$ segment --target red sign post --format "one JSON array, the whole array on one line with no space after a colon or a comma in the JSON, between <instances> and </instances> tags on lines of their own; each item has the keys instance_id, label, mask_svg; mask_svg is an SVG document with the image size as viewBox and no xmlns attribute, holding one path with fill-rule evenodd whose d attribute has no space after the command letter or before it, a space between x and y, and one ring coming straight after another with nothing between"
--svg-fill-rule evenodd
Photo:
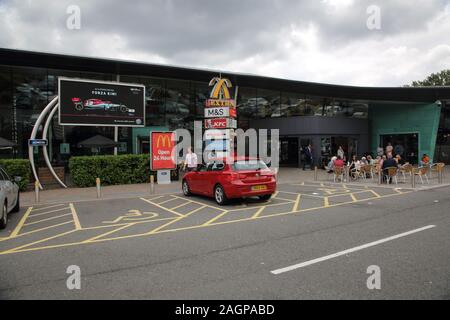
<instances>
[{"instance_id":1,"label":"red sign post","mask_svg":"<svg viewBox=\"0 0 450 320\"><path fill-rule=\"evenodd\" d=\"M151 146L150 155L151 153L150 166L151 170L170 170L176 168L175 149L175 136L174 132L151 132Z\"/></svg>"}]
</instances>

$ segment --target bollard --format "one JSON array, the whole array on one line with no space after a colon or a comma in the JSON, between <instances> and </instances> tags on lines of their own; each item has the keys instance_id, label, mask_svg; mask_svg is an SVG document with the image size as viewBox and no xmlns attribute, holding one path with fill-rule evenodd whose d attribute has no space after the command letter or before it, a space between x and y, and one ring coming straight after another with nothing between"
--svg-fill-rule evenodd
<instances>
[{"instance_id":1,"label":"bollard","mask_svg":"<svg viewBox=\"0 0 450 320\"><path fill-rule=\"evenodd\" d=\"M317 181L318 176L317 178L318 171L317 170L317 166L315 166L314 171L314 181Z\"/></svg>"},{"instance_id":2,"label":"bollard","mask_svg":"<svg viewBox=\"0 0 450 320\"><path fill-rule=\"evenodd\" d=\"M415 188L415 168L412 168L411 171L411 184L412 188Z\"/></svg>"},{"instance_id":3,"label":"bollard","mask_svg":"<svg viewBox=\"0 0 450 320\"><path fill-rule=\"evenodd\" d=\"M152 195L154 192L154 175L150 175L150 191Z\"/></svg>"},{"instance_id":4,"label":"bollard","mask_svg":"<svg viewBox=\"0 0 450 320\"><path fill-rule=\"evenodd\" d=\"M97 194L97 198L101 198L101 183L100 178L96 178L96 184Z\"/></svg>"},{"instance_id":5,"label":"bollard","mask_svg":"<svg viewBox=\"0 0 450 320\"><path fill-rule=\"evenodd\" d=\"M40 191L39 186L39 182L37 181L35 181L35 202L38 203L39 203L39 189Z\"/></svg>"}]
</instances>

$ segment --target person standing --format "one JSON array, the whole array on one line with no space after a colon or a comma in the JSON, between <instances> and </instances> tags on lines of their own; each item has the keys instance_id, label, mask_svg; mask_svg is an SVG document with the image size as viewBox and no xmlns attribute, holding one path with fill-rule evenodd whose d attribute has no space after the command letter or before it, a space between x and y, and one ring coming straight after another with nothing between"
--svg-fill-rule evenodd
<instances>
[{"instance_id":1,"label":"person standing","mask_svg":"<svg viewBox=\"0 0 450 320\"><path fill-rule=\"evenodd\" d=\"M305 158L303 164L303 170L305 170L305 167L307 163L311 170L313 170L312 165L313 161L312 148L310 143L305 149L304 154Z\"/></svg>"},{"instance_id":2,"label":"person standing","mask_svg":"<svg viewBox=\"0 0 450 320\"><path fill-rule=\"evenodd\" d=\"M389 142L387 146L386 147L386 155L388 156L390 154L392 159L393 155L393 147L391 143Z\"/></svg>"},{"instance_id":3,"label":"person standing","mask_svg":"<svg viewBox=\"0 0 450 320\"><path fill-rule=\"evenodd\" d=\"M198 160L197 159L197 155L193 152L191 147L188 147L188 152L186 155L184 166L185 171L187 166L187 171L192 171L197 168L197 164Z\"/></svg>"},{"instance_id":4,"label":"person standing","mask_svg":"<svg viewBox=\"0 0 450 320\"><path fill-rule=\"evenodd\" d=\"M345 158L345 153L342 147L343 146L339 146L339 147L337 151L337 156L339 156L343 161Z\"/></svg>"}]
</instances>

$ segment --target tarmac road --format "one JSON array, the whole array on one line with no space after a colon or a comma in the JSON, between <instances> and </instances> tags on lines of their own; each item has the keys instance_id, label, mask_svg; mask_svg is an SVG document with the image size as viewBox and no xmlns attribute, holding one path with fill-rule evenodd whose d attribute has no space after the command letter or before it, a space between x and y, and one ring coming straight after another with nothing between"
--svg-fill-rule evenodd
<instances>
[{"instance_id":1,"label":"tarmac road","mask_svg":"<svg viewBox=\"0 0 450 320\"><path fill-rule=\"evenodd\" d=\"M0 233L0 299L450 299L450 187L414 192L407 190L378 189L370 191L314 185L279 185L280 193L271 202L235 201L231 205L219 208L211 200L197 197L185 198L180 194L139 198L77 202L23 209L11 218L10 227ZM81 273L81 290L69 290L66 285L69 265L79 265ZM367 288L368 266L379 266L381 289Z\"/></svg>"}]
</instances>

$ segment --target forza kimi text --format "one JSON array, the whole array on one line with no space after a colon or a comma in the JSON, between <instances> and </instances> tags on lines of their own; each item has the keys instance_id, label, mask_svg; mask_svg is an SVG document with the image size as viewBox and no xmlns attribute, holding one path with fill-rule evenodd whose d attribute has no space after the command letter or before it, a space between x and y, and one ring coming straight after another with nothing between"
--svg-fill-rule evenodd
<instances>
[{"instance_id":1,"label":"forza kimi text","mask_svg":"<svg viewBox=\"0 0 450 320\"><path fill-rule=\"evenodd\" d=\"M275 311L274 305L249 305L245 304L227 305L220 304L218 308L208 307L194 306L190 306L183 304L180 306L176 307L175 312L176 315L200 315L204 318L208 317L208 313L222 315L273 315Z\"/></svg>"}]
</instances>

